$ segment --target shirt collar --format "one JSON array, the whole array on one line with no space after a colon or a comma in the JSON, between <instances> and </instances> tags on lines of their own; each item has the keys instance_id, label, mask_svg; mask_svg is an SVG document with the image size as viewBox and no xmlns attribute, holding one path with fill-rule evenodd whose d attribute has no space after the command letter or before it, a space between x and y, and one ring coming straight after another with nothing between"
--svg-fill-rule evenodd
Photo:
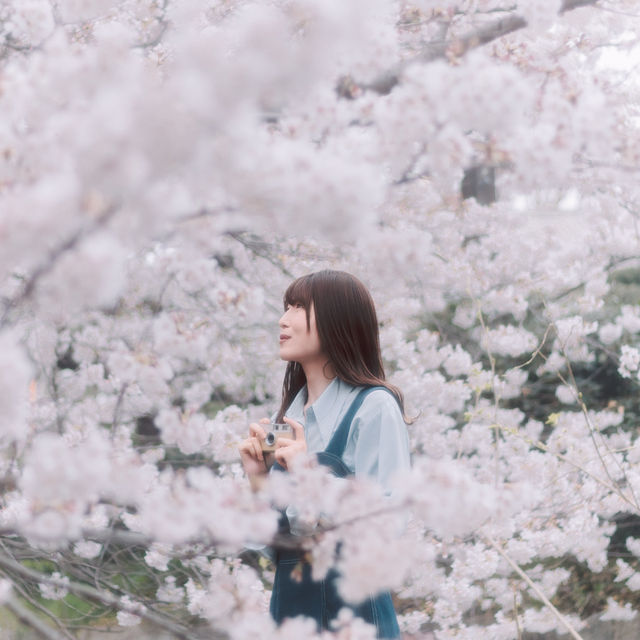
<instances>
[{"instance_id":1,"label":"shirt collar","mask_svg":"<svg viewBox=\"0 0 640 640\"><path fill-rule=\"evenodd\" d=\"M338 401L340 393L341 382L336 376L327 386L313 404L309 408L313 413L318 425L321 436L325 445L326 446L337 425L335 424L337 415L336 415L340 408Z\"/></svg>"},{"instance_id":2,"label":"shirt collar","mask_svg":"<svg viewBox=\"0 0 640 640\"><path fill-rule=\"evenodd\" d=\"M304 406L307 399L307 388L305 384L298 392L289 406L286 410L285 415L290 418L297 421L304 426L305 422Z\"/></svg>"},{"instance_id":3,"label":"shirt collar","mask_svg":"<svg viewBox=\"0 0 640 640\"><path fill-rule=\"evenodd\" d=\"M313 412L323 444L326 448L330 440L338 425L338 419L343 412L343 407L350 397L354 387L336 377L329 384L318 398L308 410Z\"/></svg>"},{"instance_id":4,"label":"shirt collar","mask_svg":"<svg viewBox=\"0 0 640 640\"><path fill-rule=\"evenodd\" d=\"M308 397L307 386L303 386L297 394L286 412L287 416L299 422L306 427L309 422L315 422L324 446L327 446L337 426L338 417L342 414L343 405L348 402L354 391L355 387L335 377L327 386L313 404L308 408L305 417L304 406Z\"/></svg>"}]
</instances>

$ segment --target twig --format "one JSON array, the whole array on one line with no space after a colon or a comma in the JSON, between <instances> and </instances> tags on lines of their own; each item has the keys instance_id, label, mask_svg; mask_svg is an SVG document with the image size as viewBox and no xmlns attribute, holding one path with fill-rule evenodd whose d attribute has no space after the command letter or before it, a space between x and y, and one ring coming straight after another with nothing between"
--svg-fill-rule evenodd
<instances>
[{"instance_id":1,"label":"twig","mask_svg":"<svg viewBox=\"0 0 640 640\"><path fill-rule=\"evenodd\" d=\"M40 611L45 615L52 619L55 624L59 629L59 632L68 640L74 640L73 636L65 629L60 619L54 615L52 611L49 610L34 598L30 596L25 588L21 585L14 583L13 588L19 592L22 598L28 602L33 607Z\"/></svg>"},{"instance_id":2,"label":"twig","mask_svg":"<svg viewBox=\"0 0 640 640\"><path fill-rule=\"evenodd\" d=\"M518 612L517 593L514 588L514 617L516 626L517 636L517 640L522 640L522 632L519 621Z\"/></svg>"},{"instance_id":3,"label":"twig","mask_svg":"<svg viewBox=\"0 0 640 640\"><path fill-rule=\"evenodd\" d=\"M41 620L33 613L26 608L17 598L13 597L3 604L20 620L29 627L38 633L39 635L47 640L67 640L67 636L61 634L50 627Z\"/></svg>"},{"instance_id":4,"label":"twig","mask_svg":"<svg viewBox=\"0 0 640 640\"><path fill-rule=\"evenodd\" d=\"M586 404L582 398L582 394L577 390L577 383L574 376L571 364L565 354L565 356L571 380L570 386L559 371L557 375L561 381L572 389L580 408L588 428L592 442L597 453L602 466L606 474L612 483L617 485L617 481L612 477L595 437L596 431L589 416ZM622 474L625 481L634 500L636 510L640 511L640 504L633 488L633 484L629 480L625 470L619 463L601 433L598 432L602 441L602 444Z\"/></svg>"},{"instance_id":5,"label":"twig","mask_svg":"<svg viewBox=\"0 0 640 640\"><path fill-rule=\"evenodd\" d=\"M116 403L113 414L113 419L111 433L111 439L115 438L116 428L118 424L120 419L120 415L123 403L125 393L129 385L129 382L124 382L121 387L117 398Z\"/></svg>"},{"instance_id":6,"label":"twig","mask_svg":"<svg viewBox=\"0 0 640 640\"><path fill-rule=\"evenodd\" d=\"M128 612L147 620L152 623L171 632L183 640L199 640L197 636L185 628L164 617L145 608L127 605L121 602L120 598L103 589L99 589L83 584L61 580L29 568L3 554L0 554L0 567L10 574L16 574L35 582L44 582L65 588L70 592L85 598L102 603L115 609ZM55 640L63 640L63 637L56 633L45 637Z\"/></svg>"},{"instance_id":7,"label":"twig","mask_svg":"<svg viewBox=\"0 0 640 640\"><path fill-rule=\"evenodd\" d=\"M429 174L423 173L414 176L414 173L420 159L426 151L427 147L426 143L423 143L417 153L412 158L408 166L403 173L402 176L393 182L393 186L399 186L427 176Z\"/></svg>"},{"instance_id":8,"label":"twig","mask_svg":"<svg viewBox=\"0 0 640 640\"><path fill-rule=\"evenodd\" d=\"M595 475L587 469L569 458L565 455L559 452L551 450L547 445L540 441L535 441L530 438L525 437L513 428L507 427L498 423L496 423L490 426L503 432L518 437L528 444L544 452L554 456L561 461L575 468L591 478L595 481L620 497L625 502L637 510L638 508L636 502L629 499L615 483L610 483L603 479Z\"/></svg>"},{"instance_id":9,"label":"twig","mask_svg":"<svg viewBox=\"0 0 640 640\"><path fill-rule=\"evenodd\" d=\"M572 637L576 640L584 640L570 623L558 610L550 601L542 591L519 566L505 553L503 549L490 538L485 538L488 545L498 552L501 556L531 588L545 605L549 608L556 617L564 626Z\"/></svg>"},{"instance_id":10,"label":"twig","mask_svg":"<svg viewBox=\"0 0 640 640\"><path fill-rule=\"evenodd\" d=\"M569 374L570 382L558 371L557 376L564 384L570 387L575 398L579 405L589 431L592 442L605 473L612 485L617 486L617 482L610 473L609 468L602 454L599 443L596 440L596 430L592 423L587 407L579 391L571 363L564 344L561 344L561 351L566 363ZM603 436L598 432L600 436L603 446L621 472L629 488L636 511L640 511L640 503L624 469L618 462ZM556 323L552 321L552 325L556 331L556 335L559 337ZM621 490L618 490L617 494L622 495ZM543 301L548 310L547 303Z\"/></svg>"},{"instance_id":11,"label":"twig","mask_svg":"<svg viewBox=\"0 0 640 640\"><path fill-rule=\"evenodd\" d=\"M547 327L540 343L534 351L529 359L525 362L521 364L514 366L513 369L519 369L527 366L533 362L538 355L542 355L544 357L541 352L546 342L549 333L552 327L551 323Z\"/></svg>"},{"instance_id":12,"label":"twig","mask_svg":"<svg viewBox=\"0 0 640 640\"><path fill-rule=\"evenodd\" d=\"M498 422L498 412L500 408L500 402L501 398L495 384L496 378L496 361L490 347L489 330L485 322L481 304L479 299L476 298L477 314L486 342L485 353L489 359L491 370L491 387L493 394L493 400L494 422ZM495 485L498 486L500 473L500 464L499 449L500 439L497 432L495 434L494 443Z\"/></svg>"}]
</instances>

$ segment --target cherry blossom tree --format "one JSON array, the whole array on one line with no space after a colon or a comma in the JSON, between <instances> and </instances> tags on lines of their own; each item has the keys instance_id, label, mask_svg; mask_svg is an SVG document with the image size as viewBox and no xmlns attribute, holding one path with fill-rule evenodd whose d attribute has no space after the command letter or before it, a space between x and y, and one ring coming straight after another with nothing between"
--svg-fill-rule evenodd
<instances>
[{"instance_id":1,"label":"cherry blossom tree","mask_svg":"<svg viewBox=\"0 0 640 640\"><path fill-rule=\"evenodd\" d=\"M640 147L636 76L640 11L633 0L350 0L82 0L4 0L0 5L0 418L2 497L0 555L0 601L44 638L68 638L93 619L126 626L145 620L180 637L313 637L313 625L300 618L275 629L266 612L272 567L253 550L265 546L305 548L319 577L329 568L341 543L342 594L355 602L372 588L394 589L406 633L433 633L436 638L477 638L480 632L498 640L555 629L580 638L581 612L562 610L555 597L577 563L593 576L611 565L607 553L619 514L639 515L640 477L634 418L617 396L638 389L640 304L621 284L637 280ZM293 277L326 266L352 271L369 285L378 305L384 354L392 381L403 389L412 416L413 471L399 479L391 499L363 480L338 481L307 464L251 493L235 448L251 420L270 414L278 404L283 367L275 351L282 292ZM614 571L621 590L600 610L609 620L632 617L640 544L630 537ZM295 537L277 535L278 508L294 505L314 527ZM337 622L336 638L374 638L372 629L346 615ZM613 390L589 391L606 374Z\"/></svg>"}]
</instances>

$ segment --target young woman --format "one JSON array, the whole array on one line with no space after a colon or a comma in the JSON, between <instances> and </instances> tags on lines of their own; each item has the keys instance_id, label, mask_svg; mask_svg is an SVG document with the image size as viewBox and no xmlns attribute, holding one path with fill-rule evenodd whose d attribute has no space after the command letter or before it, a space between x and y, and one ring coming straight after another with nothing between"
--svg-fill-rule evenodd
<instances>
[{"instance_id":1,"label":"young woman","mask_svg":"<svg viewBox=\"0 0 640 640\"><path fill-rule=\"evenodd\" d=\"M295 438L279 438L274 454L263 454L261 441L265 438L264 420L250 425L250 435L240 446L242 462L254 488L258 487L275 459L274 468L286 471L297 457L314 454L321 464L327 464L337 476L352 475L373 477L389 492L393 474L410 466L402 393L386 381L380 350L377 317L372 299L364 284L346 272L326 270L298 278L288 288L284 296L284 313L280 319L280 357L288 362L283 384L282 401L275 422L285 422L291 426ZM323 582L313 582L309 565L303 563L302 580L290 577L295 566L300 566L301 556L296 552L280 551L276 558L276 574L271 602L271 613L277 622L298 615L313 617L321 628L328 628L340 609L347 605L339 598L335 584L337 573L332 570ZM379 638L396 638L400 635L390 595L383 592L352 608L355 614L376 625Z\"/></svg>"}]
</instances>

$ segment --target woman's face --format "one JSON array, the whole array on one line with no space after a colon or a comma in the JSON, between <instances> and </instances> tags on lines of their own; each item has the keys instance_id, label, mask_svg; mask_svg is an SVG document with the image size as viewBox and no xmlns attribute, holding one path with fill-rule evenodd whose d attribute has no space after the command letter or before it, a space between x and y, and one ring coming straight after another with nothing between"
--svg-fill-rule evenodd
<instances>
[{"instance_id":1,"label":"woman's face","mask_svg":"<svg viewBox=\"0 0 640 640\"><path fill-rule=\"evenodd\" d=\"M287 361L294 361L304 365L320 359L326 359L322 352L316 325L315 311L312 303L309 316L309 328L307 328L307 317L305 308L299 304L289 305L279 321L280 333L280 359Z\"/></svg>"}]
</instances>

